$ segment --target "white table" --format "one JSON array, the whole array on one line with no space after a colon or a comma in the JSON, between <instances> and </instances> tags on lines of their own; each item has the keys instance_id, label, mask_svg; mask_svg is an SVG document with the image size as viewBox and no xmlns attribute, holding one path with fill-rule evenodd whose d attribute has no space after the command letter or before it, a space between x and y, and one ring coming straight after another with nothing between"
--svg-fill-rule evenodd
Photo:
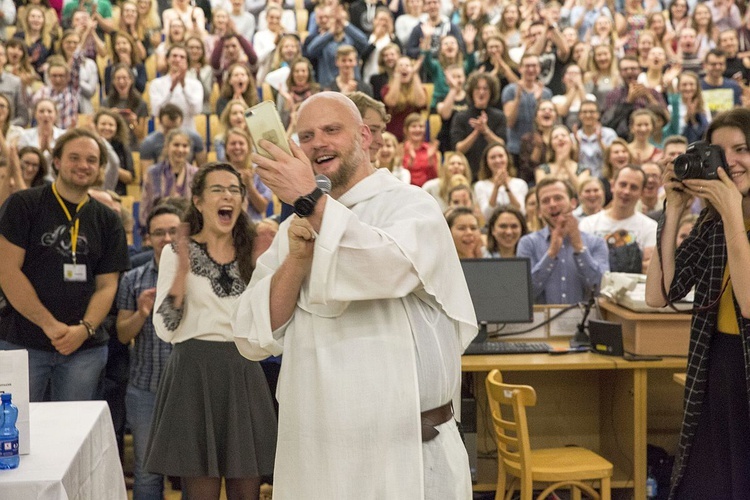
<instances>
[{"instance_id":1,"label":"white table","mask_svg":"<svg viewBox=\"0 0 750 500\"><path fill-rule=\"evenodd\" d=\"M109 408L104 401L30 403L30 454L21 456L19 468L12 470L0 470L0 498L18 500L36 499L47 500L127 500L127 495Z\"/></svg>"}]
</instances>

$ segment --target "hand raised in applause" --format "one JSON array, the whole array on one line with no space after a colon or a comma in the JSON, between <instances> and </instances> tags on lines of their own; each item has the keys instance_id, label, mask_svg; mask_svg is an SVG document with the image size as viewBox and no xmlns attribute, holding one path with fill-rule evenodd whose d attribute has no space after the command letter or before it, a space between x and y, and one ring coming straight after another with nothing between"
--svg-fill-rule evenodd
<instances>
[{"instance_id":1,"label":"hand raised in applause","mask_svg":"<svg viewBox=\"0 0 750 500\"><path fill-rule=\"evenodd\" d=\"M144 318L148 318L152 311L154 306L156 293L156 288L150 288L145 290L138 296L137 301L137 311L139 315Z\"/></svg>"}]
</instances>

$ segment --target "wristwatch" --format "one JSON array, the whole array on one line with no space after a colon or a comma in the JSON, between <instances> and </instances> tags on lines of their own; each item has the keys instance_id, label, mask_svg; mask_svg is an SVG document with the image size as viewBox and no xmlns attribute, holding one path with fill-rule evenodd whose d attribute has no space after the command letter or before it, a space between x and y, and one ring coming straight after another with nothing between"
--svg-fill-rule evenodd
<instances>
[{"instance_id":1,"label":"wristwatch","mask_svg":"<svg viewBox=\"0 0 750 500\"><path fill-rule=\"evenodd\" d=\"M317 186L310 194L299 197L294 203L294 211L296 215L302 218L308 217L313 214L316 205L318 201L324 194L323 190Z\"/></svg>"},{"instance_id":2,"label":"wristwatch","mask_svg":"<svg viewBox=\"0 0 750 500\"><path fill-rule=\"evenodd\" d=\"M95 336L96 332L92 325L88 321L84 320L81 320L80 323L82 325L86 328L89 339L90 338Z\"/></svg>"},{"instance_id":3,"label":"wristwatch","mask_svg":"<svg viewBox=\"0 0 750 500\"><path fill-rule=\"evenodd\" d=\"M295 214L302 218L308 217L313 214L316 204L323 195L330 192L331 184L329 179L325 176L319 173L316 177L316 188L310 193L296 199L293 205Z\"/></svg>"}]
</instances>

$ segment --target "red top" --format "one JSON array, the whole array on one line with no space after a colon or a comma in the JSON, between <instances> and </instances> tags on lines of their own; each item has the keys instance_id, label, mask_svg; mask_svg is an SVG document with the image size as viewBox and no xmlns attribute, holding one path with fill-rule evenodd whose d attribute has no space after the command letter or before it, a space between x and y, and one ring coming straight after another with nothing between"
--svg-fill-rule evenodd
<instances>
[{"instance_id":1,"label":"red top","mask_svg":"<svg viewBox=\"0 0 750 500\"><path fill-rule=\"evenodd\" d=\"M411 173L411 184L421 187L426 181L437 177L438 156L436 151L436 147L425 141L414 151L409 141L404 143L404 155L402 159L402 165Z\"/></svg>"}]
</instances>

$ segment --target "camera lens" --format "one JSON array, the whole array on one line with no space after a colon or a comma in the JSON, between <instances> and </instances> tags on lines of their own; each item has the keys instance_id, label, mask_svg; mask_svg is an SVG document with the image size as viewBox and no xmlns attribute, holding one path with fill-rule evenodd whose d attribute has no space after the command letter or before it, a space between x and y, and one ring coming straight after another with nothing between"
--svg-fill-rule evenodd
<instances>
[{"instance_id":1,"label":"camera lens","mask_svg":"<svg viewBox=\"0 0 750 500\"><path fill-rule=\"evenodd\" d=\"M681 181L685 179L694 179L701 178L702 170L702 160L699 154L693 153L685 153L675 158L674 163L674 172L677 179Z\"/></svg>"}]
</instances>

